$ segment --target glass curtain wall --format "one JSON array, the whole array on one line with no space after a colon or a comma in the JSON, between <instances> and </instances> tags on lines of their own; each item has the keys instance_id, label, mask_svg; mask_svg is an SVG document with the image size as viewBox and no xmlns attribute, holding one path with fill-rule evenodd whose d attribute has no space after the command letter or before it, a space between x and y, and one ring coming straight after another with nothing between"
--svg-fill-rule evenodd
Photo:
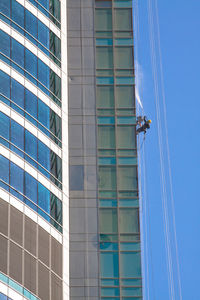
<instances>
[{"instance_id":1,"label":"glass curtain wall","mask_svg":"<svg viewBox=\"0 0 200 300\"><path fill-rule=\"evenodd\" d=\"M142 298L141 260L139 218L138 181L137 158L136 129L135 100L134 71L133 37L132 0L95 0L95 7L96 56L96 83L98 142L98 167L99 181L98 185L99 209L100 253L101 300L133 299L138 300Z\"/></svg>"}]
</instances>

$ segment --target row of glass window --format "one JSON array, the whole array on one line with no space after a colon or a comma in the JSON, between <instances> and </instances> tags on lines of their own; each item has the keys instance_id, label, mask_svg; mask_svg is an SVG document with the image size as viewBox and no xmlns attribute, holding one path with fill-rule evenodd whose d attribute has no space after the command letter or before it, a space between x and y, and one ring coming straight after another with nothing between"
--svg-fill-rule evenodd
<instances>
[{"instance_id":1,"label":"row of glass window","mask_svg":"<svg viewBox=\"0 0 200 300\"><path fill-rule=\"evenodd\" d=\"M49 137L58 145L61 147L62 131L62 126L61 119L53 110L27 89L22 85L5 73L0 70L0 100L7 104L7 105L11 107L27 119Z\"/></svg>"},{"instance_id":2,"label":"row of glass window","mask_svg":"<svg viewBox=\"0 0 200 300\"><path fill-rule=\"evenodd\" d=\"M0 137L1 135L0 143L9 148L18 155L27 161L36 168L60 188L62 188L61 181L62 183L62 159L58 156L43 143L32 134L26 129L3 113L0 111L0 130L1 128Z\"/></svg>"},{"instance_id":3,"label":"row of glass window","mask_svg":"<svg viewBox=\"0 0 200 300\"><path fill-rule=\"evenodd\" d=\"M119 242L140 242L140 234L135 233L127 234L123 234L117 233L119 234L100 234L100 243L104 243Z\"/></svg>"},{"instance_id":4,"label":"row of glass window","mask_svg":"<svg viewBox=\"0 0 200 300\"><path fill-rule=\"evenodd\" d=\"M61 80L59 76L53 71L41 60L30 51L21 44L4 32L2 30L0 33L0 38L2 42L0 46L0 52L4 55L1 55L1 59L13 67L18 71L41 89L57 103L61 98Z\"/></svg>"},{"instance_id":5,"label":"row of glass window","mask_svg":"<svg viewBox=\"0 0 200 300\"><path fill-rule=\"evenodd\" d=\"M4 283L13 289L17 292L18 292L26 297L27 299L32 300L38 300L38 298L36 297L26 289L16 282L12 280L12 279L0 272L0 281ZM0 294L0 300L11 300L13 299L9 298L5 295L1 293Z\"/></svg>"},{"instance_id":6,"label":"row of glass window","mask_svg":"<svg viewBox=\"0 0 200 300\"><path fill-rule=\"evenodd\" d=\"M0 186L4 189L8 191L23 202L34 210L56 228L60 231L62 231L61 224L62 226L62 202L52 193L44 186L29 174L15 164L4 157L5 156L0 155L0 166L1 164L0 173Z\"/></svg>"},{"instance_id":7,"label":"row of glass window","mask_svg":"<svg viewBox=\"0 0 200 300\"><path fill-rule=\"evenodd\" d=\"M95 3L96 8L105 7L112 7L112 3L113 5L113 7L132 7L132 0L113 0L115 1L109 0L96 0Z\"/></svg>"},{"instance_id":8,"label":"row of glass window","mask_svg":"<svg viewBox=\"0 0 200 300\"><path fill-rule=\"evenodd\" d=\"M139 205L139 199L137 198L122 198L118 199L99 199L99 207L130 207L138 207Z\"/></svg>"},{"instance_id":9,"label":"row of glass window","mask_svg":"<svg viewBox=\"0 0 200 300\"><path fill-rule=\"evenodd\" d=\"M96 81L97 85L113 85L115 83L117 85L134 85L135 83L135 78L132 76L114 77L116 78L112 77L98 76L97 78L96 76Z\"/></svg>"},{"instance_id":10,"label":"row of glass window","mask_svg":"<svg viewBox=\"0 0 200 300\"><path fill-rule=\"evenodd\" d=\"M61 13L60 12L60 1L58 0L28 0L36 7L45 15L60 29L61 27L60 22L61 18L60 17Z\"/></svg>"},{"instance_id":11,"label":"row of glass window","mask_svg":"<svg viewBox=\"0 0 200 300\"><path fill-rule=\"evenodd\" d=\"M50 29L34 16L34 15L15 0L0 0L0 7L1 19L10 25L19 32L27 38L34 44L39 48L59 65L60 65L61 55L61 41Z\"/></svg>"},{"instance_id":12,"label":"row of glass window","mask_svg":"<svg viewBox=\"0 0 200 300\"><path fill-rule=\"evenodd\" d=\"M110 299L110 297L121 296L120 295L123 297L126 296L128 297L131 296L133 297L138 296L142 296L142 288L140 287L127 287L129 288L123 287L119 288L115 287L105 287L101 288L101 296L108 297L107 299ZM118 298L114 298L115 300ZM128 299L130 300L130 298L126 298ZM136 299L134 298L133 298L134 300ZM120 299L119 297L118 299Z\"/></svg>"}]
</instances>

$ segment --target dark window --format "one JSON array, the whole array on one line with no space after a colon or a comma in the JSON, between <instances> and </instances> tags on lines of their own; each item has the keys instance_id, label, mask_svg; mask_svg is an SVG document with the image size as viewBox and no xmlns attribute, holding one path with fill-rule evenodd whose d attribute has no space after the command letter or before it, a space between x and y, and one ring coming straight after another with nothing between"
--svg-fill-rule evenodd
<instances>
[{"instance_id":1,"label":"dark window","mask_svg":"<svg viewBox=\"0 0 200 300\"><path fill-rule=\"evenodd\" d=\"M6 97L10 98L10 78L7 74L2 71L0 71L0 93L4 94Z\"/></svg>"},{"instance_id":2,"label":"dark window","mask_svg":"<svg viewBox=\"0 0 200 300\"><path fill-rule=\"evenodd\" d=\"M37 183L36 179L35 179L26 172L25 173L25 192L24 192L27 197L35 203L37 204Z\"/></svg>"},{"instance_id":3,"label":"dark window","mask_svg":"<svg viewBox=\"0 0 200 300\"><path fill-rule=\"evenodd\" d=\"M24 183L24 171L13 163L11 161L10 163L10 185L13 187L18 191L22 193L23 193Z\"/></svg>"},{"instance_id":4,"label":"dark window","mask_svg":"<svg viewBox=\"0 0 200 300\"><path fill-rule=\"evenodd\" d=\"M70 190L83 190L84 188L84 169L83 165L71 165L70 168L70 175L69 177L70 181L69 186L70 184Z\"/></svg>"},{"instance_id":5,"label":"dark window","mask_svg":"<svg viewBox=\"0 0 200 300\"><path fill-rule=\"evenodd\" d=\"M8 0L1 0L0 3L0 12L1 12L7 16L8 17L10 17L10 1Z\"/></svg>"},{"instance_id":6,"label":"dark window","mask_svg":"<svg viewBox=\"0 0 200 300\"><path fill-rule=\"evenodd\" d=\"M32 75L36 78L37 78L37 60L38 60L36 56L30 51L27 49L25 49L25 69Z\"/></svg>"},{"instance_id":7,"label":"dark window","mask_svg":"<svg viewBox=\"0 0 200 300\"><path fill-rule=\"evenodd\" d=\"M10 42L11 40L9 35L7 34L2 30L0 32L0 42L1 40L0 47L0 52L1 52L7 56L10 57Z\"/></svg>"}]
</instances>

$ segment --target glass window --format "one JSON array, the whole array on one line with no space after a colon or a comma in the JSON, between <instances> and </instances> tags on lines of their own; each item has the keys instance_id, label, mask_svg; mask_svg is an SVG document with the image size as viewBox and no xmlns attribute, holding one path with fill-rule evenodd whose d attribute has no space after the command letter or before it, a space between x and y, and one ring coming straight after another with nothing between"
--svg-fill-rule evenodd
<instances>
[{"instance_id":1,"label":"glass window","mask_svg":"<svg viewBox=\"0 0 200 300\"><path fill-rule=\"evenodd\" d=\"M49 0L39 0L39 4L40 2L42 6L44 6L48 11L49 9Z\"/></svg>"},{"instance_id":2,"label":"glass window","mask_svg":"<svg viewBox=\"0 0 200 300\"><path fill-rule=\"evenodd\" d=\"M122 252L124 253L120 253L120 276L124 278L130 277L141 277L141 265L140 252Z\"/></svg>"},{"instance_id":3,"label":"glass window","mask_svg":"<svg viewBox=\"0 0 200 300\"><path fill-rule=\"evenodd\" d=\"M49 28L43 24L39 19L38 22L38 39L48 50L49 48Z\"/></svg>"},{"instance_id":4,"label":"glass window","mask_svg":"<svg viewBox=\"0 0 200 300\"><path fill-rule=\"evenodd\" d=\"M100 209L99 214L99 219L100 233L117 233L118 231L118 226L117 213L117 209L112 209L108 208L106 209Z\"/></svg>"},{"instance_id":5,"label":"glass window","mask_svg":"<svg viewBox=\"0 0 200 300\"><path fill-rule=\"evenodd\" d=\"M114 12L114 28L115 30L124 31L122 30L127 31L132 30L132 10L130 9L115 9Z\"/></svg>"},{"instance_id":6,"label":"glass window","mask_svg":"<svg viewBox=\"0 0 200 300\"><path fill-rule=\"evenodd\" d=\"M133 67L133 51L132 47L115 47L115 68L124 69L132 69Z\"/></svg>"},{"instance_id":7,"label":"glass window","mask_svg":"<svg viewBox=\"0 0 200 300\"><path fill-rule=\"evenodd\" d=\"M6 97L10 98L10 78L7 74L0 70L0 93L4 94Z\"/></svg>"},{"instance_id":8,"label":"glass window","mask_svg":"<svg viewBox=\"0 0 200 300\"><path fill-rule=\"evenodd\" d=\"M26 153L37 161L37 138L35 136L25 129L25 151Z\"/></svg>"},{"instance_id":9,"label":"glass window","mask_svg":"<svg viewBox=\"0 0 200 300\"><path fill-rule=\"evenodd\" d=\"M37 181L30 175L26 172L25 173L25 190L24 194L31 200L35 203L37 204Z\"/></svg>"},{"instance_id":10,"label":"glass window","mask_svg":"<svg viewBox=\"0 0 200 300\"><path fill-rule=\"evenodd\" d=\"M10 57L10 42L11 40L9 35L7 34L2 30L0 32L0 42L1 40L0 47L0 52L1 52L7 56Z\"/></svg>"},{"instance_id":11,"label":"glass window","mask_svg":"<svg viewBox=\"0 0 200 300\"><path fill-rule=\"evenodd\" d=\"M5 156L0 155L0 167L1 165L0 172L0 179L1 179L7 183L9 183L9 160L4 157Z\"/></svg>"},{"instance_id":12,"label":"glass window","mask_svg":"<svg viewBox=\"0 0 200 300\"><path fill-rule=\"evenodd\" d=\"M112 29L112 10L110 9L98 9L96 10L95 23L95 30L98 31L111 31Z\"/></svg>"},{"instance_id":13,"label":"glass window","mask_svg":"<svg viewBox=\"0 0 200 300\"><path fill-rule=\"evenodd\" d=\"M37 18L31 13L27 10L25 10L25 15L26 29L31 35L37 39Z\"/></svg>"},{"instance_id":14,"label":"glass window","mask_svg":"<svg viewBox=\"0 0 200 300\"><path fill-rule=\"evenodd\" d=\"M133 107L135 105L134 92L134 87L132 86L126 86L120 85L122 86L116 86L116 104L117 108L124 108Z\"/></svg>"},{"instance_id":15,"label":"glass window","mask_svg":"<svg viewBox=\"0 0 200 300\"><path fill-rule=\"evenodd\" d=\"M43 210L49 214L50 214L50 191L41 184L38 181L38 206L42 208Z\"/></svg>"},{"instance_id":16,"label":"glass window","mask_svg":"<svg viewBox=\"0 0 200 300\"><path fill-rule=\"evenodd\" d=\"M60 77L56 74L50 69L50 89L60 100L61 96L61 81Z\"/></svg>"},{"instance_id":17,"label":"glass window","mask_svg":"<svg viewBox=\"0 0 200 300\"><path fill-rule=\"evenodd\" d=\"M62 181L62 162L61 158L56 155L53 151L49 152L52 154L50 154L51 160L51 170L50 170L53 175L59 180Z\"/></svg>"},{"instance_id":18,"label":"glass window","mask_svg":"<svg viewBox=\"0 0 200 300\"><path fill-rule=\"evenodd\" d=\"M99 69L108 69L113 68L113 51L112 47L97 47L96 50L96 68Z\"/></svg>"},{"instance_id":19,"label":"glass window","mask_svg":"<svg viewBox=\"0 0 200 300\"><path fill-rule=\"evenodd\" d=\"M25 48L25 69L32 75L36 78L37 78L37 58L32 52Z\"/></svg>"},{"instance_id":20,"label":"glass window","mask_svg":"<svg viewBox=\"0 0 200 300\"><path fill-rule=\"evenodd\" d=\"M50 169L50 150L45 144L38 140L38 162L43 166L49 171Z\"/></svg>"},{"instance_id":21,"label":"glass window","mask_svg":"<svg viewBox=\"0 0 200 300\"><path fill-rule=\"evenodd\" d=\"M24 46L19 43L14 39L12 39L12 60L17 63L17 64L23 68L24 68L24 48L25 50Z\"/></svg>"},{"instance_id":22,"label":"glass window","mask_svg":"<svg viewBox=\"0 0 200 300\"><path fill-rule=\"evenodd\" d=\"M83 165L70 165L70 169L69 184L70 190L75 190L79 191L84 189L84 169Z\"/></svg>"},{"instance_id":23,"label":"glass window","mask_svg":"<svg viewBox=\"0 0 200 300\"><path fill-rule=\"evenodd\" d=\"M49 107L40 100L38 100L38 121L39 121L43 124L49 129L50 125L50 111Z\"/></svg>"},{"instance_id":24,"label":"glass window","mask_svg":"<svg viewBox=\"0 0 200 300\"><path fill-rule=\"evenodd\" d=\"M58 223L62 224L62 203L55 195L51 193L51 205L50 203L51 207L51 215Z\"/></svg>"},{"instance_id":25,"label":"glass window","mask_svg":"<svg viewBox=\"0 0 200 300\"><path fill-rule=\"evenodd\" d=\"M115 148L115 127L113 126L98 126L98 148L107 148L105 149L111 148Z\"/></svg>"},{"instance_id":26,"label":"glass window","mask_svg":"<svg viewBox=\"0 0 200 300\"><path fill-rule=\"evenodd\" d=\"M62 128L61 119L55 112L50 109L50 129L52 133L60 139L62 139Z\"/></svg>"},{"instance_id":27,"label":"glass window","mask_svg":"<svg viewBox=\"0 0 200 300\"><path fill-rule=\"evenodd\" d=\"M4 14L8 17L10 17L10 10L11 12L10 7L10 1L6 0L1 0L0 3L0 12Z\"/></svg>"},{"instance_id":28,"label":"glass window","mask_svg":"<svg viewBox=\"0 0 200 300\"><path fill-rule=\"evenodd\" d=\"M60 21L60 1L58 0L50 0L50 4L49 7L50 5L50 10L49 10L52 15L57 19Z\"/></svg>"},{"instance_id":29,"label":"glass window","mask_svg":"<svg viewBox=\"0 0 200 300\"><path fill-rule=\"evenodd\" d=\"M15 189L23 194L24 192L24 171L16 165L14 163L10 162L10 185L15 188Z\"/></svg>"},{"instance_id":30,"label":"glass window","mask_svg":"<svg viewBox=\"0 0 200 300\"><path fill-rule=\"evenodd\" d=\"M138 233L139 231L139 226L138 213L138 209L137 209L123 208L125 209L120 209L119 213L120 233Z\"/></svg>"},{"instance_id":31,"label":"glass window","mask_svg":"<svg viewBox=\"0 0 200 300\"><path fill-rule=\"evenodd\" d=\"M135 142L135 127L133 126L117 126L117 147L120 148L126 148L124 149L130 148L134 148L136 147Z\"/></svg>"},{"instance_id":32,"label":"glass window","mask_svg":"<svg viewBox=\"0 0 200 300\"><path fill-rule=\"evenodd\" d=\"M9 139L10 133L10 118L1 112L0 113L0 130L1 134L0 132L1 136L2 136L9 141L10 137ZM6 144L5 144L5 145L9 146Z\"/></svg>"},{"instance_id":33,"label":"glass window","mask_svg":"<svg viewBox=\"0 0 200 300\"><path fill-rule=\"evenodd\" d=\"M35 118L37 119L37 98L34 94L29 91L30 90L25 89L25 110L31 115Z\"/></svg>"},{"instance_id":34,"label":"glass window","mask_svg":"<svg viewBox=\"0 0 200 300\"><path fill-rule=\"evenodd\" d=\"M15 145L22 150L24 150L24 127L23 127L16 122L12 120L11 121L11 142ZM15 152L16 152L18 153L19 152L15 150ZM19 151L20 156L21 155ZM12 147L11 148L12 150Z\"/></svg>"},{"instance_id":35,"label":"glass window","mask_svg":"<svg viewBox=\"0 0 200 300\"><path fill-rule=\"evenodd\" d=\"M0 294L0 300L7 300L8 299L7 296L1 293Z\"/></svg>"},{"instance_id":36,"label":"glass window","mask_svg":"<svg viewBox=\"0 0 200 300\"><path fill-rule=\"evenodd\" d=\"M113 252L105 253L107 252L104 252L100 253L101 277L103 278L107 278L118 277L119 275L119 264L118 253L116 252L111 253Z\"/></svg>"},{"instance_id":37,"label":"glass window","mask_svg":"<svg viewBox=\"0 0 200 300\"><path fill-rule=\"evenodd\" d=\"M114 190L116 187L116 167L112 166L107 167L107 166L105 167L99 167L99 189L106 190Z\"/></svg>"},{"instance_id":38,"label":"glass window","mask_svg":"<svg viewBox=\"0 0 200 300\"><path fill-rule=\"evenodd\" d=\"M12 20L16 22L18 24L23 28L24 28L24 7L17 2L16 0L12 0L12 6L11 4L12 10Z\"/></svg>"},{"instance_id":39,"label":"glass window","mask_svg":"<svg viewBox=\"0 0 200 300\"><path fill-rule=\"evenodd\" d=\"M132 7L132 0L115 0L114 3L114 7Z\"/></svg>"},{"instance_id":40,"label":"glass window","mask_svg":"<svg viewBox=\"0 0 200 300\"><path fill-rule=\"evenodd\" d=\"M95 2L97 8L98 7L112 7L112 1L111 0L107 0L99 1L99 0Z\"/></svg>"},{"instance_id":41,"label":"glass window","mask_svg":"<svg viewBox=\"0 0 200 300\"><path fill-rule=\"evenodd\" d=\"M97 107L102 108L113 108L114 106L114 87L112 86L97 86L96 90L97 96Z\"/></svg>"},{"instance_id":42,"label":"glass window","mask_svg":"<svg viewBox=\"0 0 200 300\"><path fill-rule=\"evenodd\" d=\"M24 108L24 87L15 80L12 77L11 79L11 99L18 105L23 108ZM11 106L12 108L12 103Z\"/></svg>"},{"instance_id":43,"label":"glass window","mask_svg":"<svg viewBox=\"0 0 200 300\"><path fill-rule=\"evenodd\" d=\"M101 296L109 296L107 297L112 296L116 297L114 296L120 296L120 292L119 288L109 287L109 288L107 287L105 288L101 288ZM108 299L110 299L109 297ZM114 299L116 299L115 297Z\"/></svg>"},{"instance_id":44,"label":"glass window","mask_svg":"<svg viewBox=\"0 0 200 300\"><path fill-rule=\"evenodd\" d=\"M118 186L119 190L136 190L137 188L137 167L121 167L121 165L118 169Z\"/></svg>"},{"instance_id":45,"label":"glass window","mask_svg":"<svg viewBox=\"0 0 200 300\"><path fill-rule=\"evenodd\" d=\"M48 66L39 59L38 60L38 80L42 82L45 87L50 88L50 70Z\"/></svg>"},{"instance_id":46,"label":"glass window","mask_svg":"<svg viewBox=\"0 0 200 300\"><path fill-rule=\"evenodd\" d=\"M55 54L55 56L59 59L61 59L61 41L51 30L50 32L50 51Z\"/></svg>"}]
</instances>

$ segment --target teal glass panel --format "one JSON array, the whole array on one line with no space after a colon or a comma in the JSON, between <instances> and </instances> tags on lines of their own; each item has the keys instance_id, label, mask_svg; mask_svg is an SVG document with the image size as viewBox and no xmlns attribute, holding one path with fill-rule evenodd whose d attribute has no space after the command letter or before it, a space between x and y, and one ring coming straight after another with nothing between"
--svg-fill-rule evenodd
<instances>
[{"instance_id":1,"label":"teal glass panel","mask_svg":"<svg viewBox=\"0 0 200 300\"><path fill-rule=\"evenodd\" d=\"M95 6L98 7L112 7L112 1L110 0L105 0L101 1L97 0L99 1L95 1Z\"/></svg>"},{"instance_id":2,"label":"teal glass panel","mask_svg":"<svg viewBox=\"0 0 200 300\"><path fill-rule=\"evenodd\" d=\"M26 298L31 299L31 294L28 290L24 289L24 293L23 293L25 297L28 297Z\"/></svg>"},{"instance_id":3,"label":"teal glass panel","mask_svg":"<svg viewBox=\"0 0 200 300\"><path fill-rule=\"evenodd\" d=\"M131 241L136 242L140 240L140 235L138 234L120 234L120 240L121 242L126 241L126 242L130 241L131 243Z\"/></svg>"},{"instance_id":4,"label":"teal glass panel","mask_svg":"<svg viewBox=\"0 0 200 300\"><path fill-rule=\"evenodd\" d=\"M133 39L132 38L128 38L126 39L115 39L114 41L115 45L120 46L132 46L133 44Z\"/></svg>"},{"instance_id":5,"label":"teal glass panel","mask_svg":"<svg viewBox=\"0 0 200 300\"><path fill-rule=\"evenodd\" d=\"M100 207L117 207L117 200L115 199L100 199L99 201Z\"/></svg>"},{"instance_id":6,"label":"teal glass panel","mask_svg":"<svg viewBox=\"0 0 200 300\"><path fill-rule=\"evenodd\" d=\"M128 197L138 197L138 190L134 191L119 191L118 193L118 197L125 197L123 198Z\"/></svg>"},{"instance_id":7,"label":"teal glass panel","mask_svg":"<svg viewBox=\"0 0 200 300\"><path fill-rule=\"evenodd\" d=\"M102 108L113 108L114 106L114 87L112 86L97 86L96 91L97 103L97 107Z\"/></svg>"},{"instance_id":8,"label":"teal glass panel","mask_svg":"<svg viewBox=\"0 0 200 300\"><path fill-rule=\"evenodd\" d=\"M113 69L99 69L97 70L96 71L96 76L101 76L99 77L104 76L113 76L114 72Z\"/></svg>"},{"instance_id":9,"label":"teal glass panel","mask_svg":"<svg viewBox=\"0 0 200 300\"><path fill-rule=\"evenodd\" d=\"M121 208L119 211L119 215L120 233L138 233L139 231L139 212L137 208L136 209L126 208Z\"/></svg>"},{"instance_id":10,"label":"teal glass panel","mask_svg":"<svg viewBox=\"0 0 200 300\"><path fill-rule=\"evenodd\" d=\"M141 297L137 297L133 296L135 297L122 297L121 300L142 300L143 299L141 295ZM109 300L110 300L110 299L109 298Z\"/></svg>"},{"instance_id":11,"label":"teal glass panel","mask_svg":"<svg viewBox=\"0 0 200 300\"><path fill-rule=\"evenodd\" d=\"M120 199L119 202L119 207L138 207L139 205L139 200L137 199Z\"/></svg>"},{"instance_id":12,"label":"teal glass panel","mask_svg":"<svg viewBox=\"0 0 200 300\"><path fill-rule=\"evenodd\" d=\"M114 37L117 38L132 38L133 34L133 32L131 31L115 31L114 33Z\"/></svg>"},{"instance_id":13,"label":"teal glass panel","mask_svg":"<svg viewBox=\"0 0 200 300\"><path fill-rule=\"evenodd\" d=\"M112 31L106 31L108 32L104 31L97 31L95 34L97 38L100 37L105 37L112 38Z\"/></svg>"},{"instance_id":14,"label":"teal glass panel","mask_svg":"<svg viewBox=\"0 0 200 300\"><path fill-rule=\"evenodd\" d=\"M115 69L115 75L117 76L121 76L119 77L124 76L134 76L134 70L132 69Z\"/></svg>"},{"instance_id":15,"label":"teal glass panel","mask_svg":"<svg viewBox=\"0 0 200 300\"><path fill-rule=\"evenodd\" d=\"M118 243L105 242L101 242L100 245L100 250L111 251L117 251L118 249Z\"/></svg>"},{"instance_id":16,"label":"teal glass panel","mask_svg":"<svg viewBox=\"0 0 200 300\"><path fill-rule=\"evenodd\" d=\"M96 9L95 16L95 30L98 31L111 31L112 29L112 10L108 8L109 9Z\"/></svg>"},{"instance_id":17,"label":"teal glass panel","mask_svg":"<svg viewBox=\"0 0 200 300\"><path fill-rule=\"evenodd\" d=\"M118 297L101 297L101 300L120 300L120 298ZM136 300L137 300L137 299L136 298Z\"/></svg>"},{"instance_id":18,"label":"teal glass panel","mask_svg":"<svg viewBox=\"0 0 200 300\"><path fill-rule=\"evenodd\" d=\"M128 7L132 7L132 0L115 0L114 3L114 7L120 7L118 8Z\"/></svg>"},{"instance_id":19,"label":"teal glass panel","mask_svg":"<svg viewBox=\"0 0 200 300\"><path fill-rule=\"evenodd\" d=\"M0 280L5 283L7 284L8 282L8 277L1 273L0 274Z\"/></svg>"},{"instance_id":20,"label":"teal glass panel","mask_svg":"<svg viewBox=\"0 0 200 300\"><path fill-rule=\"evenodd\" d=\"M106 198L107 197L111 198L115 198L117 194L116 191L99 191L99 197Z\"/></svg>"},{"instance_id":21,"label":"teal glass panel","mask_svg":"<svg viewBox=\"0 0 200 300\"><path fill-rule=\"evenodd\" d=\"M115 68L118 69L132 69L133 67L133 47L115 47Z\"/></svg>"},{"instance_id":22,"label":"teal glass panel","mask_svg":"<svg viewBox=\"0 0 200 300\"><path fill-rule=\"evenodd\" d=\"M110 208L106 208L104 209L100 209L99 214L99 225L100 229L99 229L101 233L117 233L118 229L117 211L117 209Z\"/></svg>"},{"instance_id":23,"label":"teal glass panel","mask_svg":"<svg viewBox=\"0 0 200 300\"><path fill-rule=\"evenodd\" d=\"M22 294L23 294L23 290L22 286L21 286L15 282L13 280L9 279L9 286L11 287L15 290Z\"/></svg>"},{"instance_id":24,"label":"teal glass panel","mask_svg":"<svg viewBox=\"0 0 200 300\"><path fill-rule=\"evenodd\" d=\"M111 47L96 47L96 68L99 69L112 69L113 67L113 48Z\"/></svg>"},{"instance_id":25,"label":"teal glass panel","mask_svg":"<svg viewBox=\"0 0 200 300\"><path fill-rule=\"evenodd\" d=\"M112 157L113 158L107 157L102 158L104 157L102 157L98 159L98 164L101 165L111 165L116 164L116 158Z\"/></svg>"},{"instance_id":26,"label":"teal glass panel","mask_svg":"<svg viewBox=\"0 0 200 300\"><path fill-rule=\"evenodd\" d=\"M117 120L117 124L136 124L136 117L132 116L134 117L118 117Z\"/></svg>"},{"instance_id":27,"label":"teal glass panel","mask_svg":"<svg viewBox=\"0 0 200 300\"><path fill-rule=\"evenodd\" d=\"M119 261L118 254L117 252L109 253L111 252L105 253L107 252L101 252L100 255L101 277L104 278L108 278L119 277Z\"/></svg>"},{"instance_id":28,"label":"teal glass panel","mask_svg":"<svg viewBox=\"0 0 200 300\"><path fill-rule=\"evenodd\" d=\"M123 148L128 149L137 147L136 146L136 141L135 126L117 126L117 147L119 148Z\"/></svg>"},{"instance_id":29,"label":"teal glass panel","mask_svg":"<svg viewBox=\"0 0 200 300\"><path fill-rule=\"evenodd\" d=\"M141 263L140 252L124 252L120 253L120 277L124 278L129 277L127 278L136 277L141 277Z\"/></svg>"},{"instance_id":30,"label":"teal glass panel","mask_svg":"<svg viewBox=\"0 0 200 300\"><path fill-rule=\"evenodd\" d=\"M137 167L133 166L134 167L128 167L130 166L124 167L120 166L118 169L118 189L121 190L133 190L137 189Z\"/></svg>"},{"instance_id":31,"label":"teal glass panel","mask_svg":"<svg viewBox=\"0 0 200 300\"><path fill-rule=\"evenodd\" d=\"M98 148L103 148L107 149L111 148L115 148L115 127L113 126L98 126Z\"/></svg>"},{"instance_id":32,"label":"teal glass panel","mask_svg":"<svg viewBox=\"0 0 200 300\"><path fill-rule=\"evenodd\" d=\"M112 77L97 77L96 79L97 85L102 85L100 84L105 85L103 84L107 85L111 85L114 84L114 78Z\"/></svg>"},{"instance_id":33,"label":"teal glass panel","mask_svg":"<svg viewBox=\"0 0 200 300\"><path fill-rule=\"evenodd\" d=\"M135 82L135 78L133 77L116 77L116 84L117 84L121 85L120 84L124 85L125 84L129 85L130 84L134 84Z\"/></svg>"},{"instance_id":34,"label":"teal glass panel","mask_svg":"<svg viewBox=\"0 0 200 300\"><path fill-rule=\"evenodd\" d=\"M115 114L115 110L113 109L97 109L97 115L100 116L114 116Z\"/></svg>"},{"instance_id":35,"label":"teal glass panel","mask_svg":"<svg viewBox=\"0 0 200 300\"><path fill-rule=\"evenodd\" d=\"M130 9L115 9L114 12L114 30L118 31L127 31L132 30L132 10Z\"/></svg>"},{"instance_id":36,"label":"teal glass panel","mask_svg":"<svg viewBox=\"0 0 200 300\"><path fill-rule=\"evenodd\" d=\"M124 149L122 150L117 150L117 155L122 156L136 156L137 155L137 151L135 150L128 150Z\"/></svg>"},{"instance_id":37,"label":"teal glass panel","mask_svg":"<svg viewBox=\"0 0 200 300\"><path fill-rule=\"evenodd\" d=\"M98 150L98 155L101 156L115 156L116 152L117 151L113 150L101 149L102 150Z\"/></svg>"},{"instance_id":38,"label":"teal glass panel","mask_svg":"<svg viewBox=\"0 0 200 300\"><path fill-rule=\"evenodd\" d=\"M101 296L120 296L120 292L119 288L113 288L115 287L111 288L107 288L108 287L104 288L101 288Z\"/></svg>"},{"instance_id":39,"label":"teal glass panel","mask_svg":"<svg viewBox=\"0 0 200 300\"><path fill-rule=\"evenodd\" d=\"M142 279L121 279L121 285L124 286L142 286Z\"/></svg>"},{"instance_id":40,"label":"teal glass panel","mask_svg":"<svg viewBox=\"0 0 200 300\"><path fill-rule=\"evenodd\" d=\"M101 125L104 124L111 124L109 125L115 124L115 118L113 117L98 117L97 123Z\"/></svg>"},{"instance_id":41,"label":"teal glass panel","mask_svg":"<svg viewBox=\"0 0 200 300\"><path fill-rule=\"evenodd\" d=\"M138 287L139 288L135 287L131 287L127 288L122 288L121 291L121 295L124 296L142 296L142 289Z\"/></svg>"},{"instance_id":42,"label":"teal glass panel","mask_svg":"<svg viewBox=\"0 0 200 300\"><path fill-rule=\"evenodd\" d=\"M110 38L105 39L101 39L97 38L96 41L96 45L99 46L112 46L113 44L113 39L108 39Z\"/></svg>"},{"instance_id":43,"label":"teal glass panel","mask_svg":"<svg viewBox=\"0 0 200 300\"><path fill-rule=\"evenodd\" d=\"M119 280L117 279L101 279L101 286L119 286Z\"/></svg>"},{"instance_id":44,"label":"teal glass panel","mask_svg":"<svg viewBox=\"0 0 200 300\"><path fill-rule=\"evenodd\" d=\"M107 166L103 167L99 167L99 189L104 190L115 190L116 188L116 167L112 166Z\"/></svg>"},{"instance_id":45,"label":"teal glass panel","mask_svg":"<svg viewBox=\"0 0 200 300\"><path fill-rule=\"evenodd\" d=\"M118 159L118 164L121 165L136 165L137 163L137 158L135 157L123 157L123 158L121 157L119 158Z\"/></svg>"},{"instance_id":46,"label":"teal glass panel","mask_svg":"<svg viewBox=\"0 0 200 300\"><path fill-rule=\"evenodd\" d=\"M123 251L140 251L140 243L120 243L120 250Z\"/></svg>"},{"instance_id":47,"label":"teal glass panel","mask_svg":"<svg viewBox=\"0 0 200 300\"><path fill-rule=\"evenodd\" d=\"M114 242L118 241L118 235L114 234L100 234L100 241L103 242Z\"/></svg>"}]
</instances>

